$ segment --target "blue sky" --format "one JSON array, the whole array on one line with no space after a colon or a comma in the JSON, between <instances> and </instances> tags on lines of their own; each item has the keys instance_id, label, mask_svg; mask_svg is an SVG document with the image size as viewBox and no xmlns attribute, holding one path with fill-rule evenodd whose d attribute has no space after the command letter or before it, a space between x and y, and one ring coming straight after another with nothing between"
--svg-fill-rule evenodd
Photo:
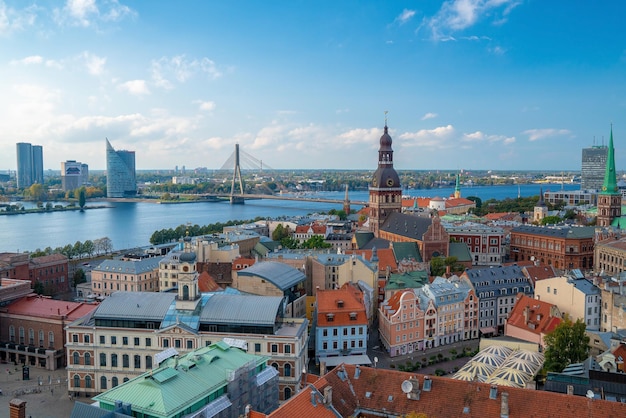
<instances>
[{"instance_id":1,"label":"blue sky","mask_svg":"<svg viewBox=\"0 0 626 418\"><path fill-rule=\"evenodd\" d=\"M44 145L44 168L58 170L65 159L81 160L93 169L105 169L105 136L116 149L136 150L137 169L171 168L175 166L221 168L239 142L241 149L272 168L374 169L386 111L398 169L580 170L581 148L608 141L612 122L618 171L626 169L626 29L626 2L569 0L343 1L159 1L94 0L48 1L0 0L0 170L16 168L15 142Z\"/></svg>"}]
</instances>

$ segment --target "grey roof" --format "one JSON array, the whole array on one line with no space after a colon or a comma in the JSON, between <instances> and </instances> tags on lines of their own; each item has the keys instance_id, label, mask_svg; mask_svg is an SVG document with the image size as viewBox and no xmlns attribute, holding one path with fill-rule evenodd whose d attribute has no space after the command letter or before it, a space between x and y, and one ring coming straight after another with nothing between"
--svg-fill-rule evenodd
<instances>
[{"instance_id":1,"label":"grey roof","mask_svg":"<svg viewBox=\"0 0 626 418\"><path fill-rule=\"evenodd\" d=\"M520 267L516 265L505 266L467 269L463 275L467 276L477 292L484 291L498 290L503 288L508 289L518 287L522 291L525 286L530 286L528 279L523 273Z\"/></svg>"},{"instance_id":2,"label":"grey roof","mask_svg":"<svg viewBox=\"0 0 626 418\"><path fill-rule=\"evenodd\" d=\"M515 232L562 238L570 238L574 239L587 238L591 238L595 236L595 227L575 226L540 226L524 225L513 228L511 232Z\"/></svg>"},{"instance_id":3,"label":"grey roof","mask_svg":"<svg viewBox=\"0 0 626 418\"><path fill-rule=\"evenodd\" d=\"M163 257L152 257L139 260L126 261L115 259L108 259L103 261L96 267L92 270L98 271L122 274L141 274L156 270L159 268L159 264Z\"/></svg>"},{"instance_id":4,"label":"grey roof","mask_svg":"<svg viewBox=\"0 0 626 418\"><path fill-rule=\"evenodd\" d=\"M241 270L236 274L240 277L251 276L261 277L273 284L278 288L284 291L306 280L306 275L293 267L281 262L269 261L265 261L263 262L257 262L248 268Z\"/></svg>"},{"instance_id":5,"label":"grey roof","mask_svg":"<svg viewBox=\"0 0 626 418\"><path fill-rule=\"evenodd\" d=\"M138 319L162 321L176 295L173 293L151 292L115 292L109 296L106 297L94 313L94 318L99 319L111 319L115 318L124 319Z\"/></svg>"},{"instance_id":6,"label":"grey roof","mask_svg":"<svg viewBox=\"0 0 626 418\"><path fill-rule=\"evenodd\" d=\"M576 289L580 290L580 291L586 295L596 295L600 294L600 289L596 286L588 279L577 279L572 281Z\"/></svg>"},{"instance_id":7,"label":"grey roof","mask_svg":"<svg viewBox=\"0 0 626 418\"><path fill-rule=\"evenodd\" d=\"M426 284L417 291L420 292L431 298L437 307L449 304L463 302L470 289L469 285L465 282L457 280L452 281L441 277L436 277L432 283Z\"/></svg>"},{"instance_id":8,"label":"grey roof","mask_svg":"<svg viewBox=\"0 0 626 418\"><path fill-rule=\"evenodd\" d=\"M380 229L383 231L395 234L417 240L422 241L424 233L425 234L432 223L432 219L428 217L423 217L394 212L392 212L388 217Z\"/></svg>"},{"instance_id":9,"label":"grey roof","mask_svg":"<svg viewBox=\"0 0 626 418\"><path fill-rule=\"evenodd\" d=\"M249 324L274 325L283 301L283 297L267 296L243 295L215 294L209 298L200 315L200 321L203 323L210 323L215 324L219 323L230 324Z\"/></svg>"},{"instance_id":10,"label":"grey roof","mask_svg":"<svg viewBox=\"0 0 626 418\"><path fill-rule=\"evenodd\" d=\"M449 256L457 257L458 262L472 261L471 253L467 243L449 242Z\"/></svg>"},{"instance_id":11,"label":"grey roof","mask_svg":"<svg viewBox=\"0 0 626 418\"><path fill-rule=\"evenodd\" d=\"M70 418L125 418L130 417L133 415L128 415L118 412L110 411L102 409L92 404L87 404L80 402L76 402L73 408L71 413Z\"/></svg>"}]
</instances>

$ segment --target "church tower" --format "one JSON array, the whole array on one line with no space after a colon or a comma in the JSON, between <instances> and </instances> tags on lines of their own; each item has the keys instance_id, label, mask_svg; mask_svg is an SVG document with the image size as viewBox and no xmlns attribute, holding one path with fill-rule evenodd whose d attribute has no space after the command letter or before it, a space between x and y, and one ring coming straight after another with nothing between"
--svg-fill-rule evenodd
<instances>
[{"instance_id":1,"label":"church tower","mask_svg":"<svg viewBox=\"0 0 626 418\"><path fill-rule=\"evenodd\" d=\"M612 221L616 218L621 217L621 194L618 189L616 177L614 153L613 134L611 125L611 131L609 144L607 154L606 166L604 180L601 191L598 196L597 211L597 226L607 227L611 225Z\"/></svg>"},{"instance_id":2,"label":"church tower","mask_svg":"<svg viewBox=\"0 0 626 418\"><path fill-rule=\"evenodd\" d=\"M458 200L461 196L460 183L460 176L457 172L455 186L453 197Z\"/></svg>"},{"instance_id":3,"label":"church tower","mask_svg":"<svg viewBox=\"0 0 626 418\"><path fill-rule=\"evenodd\" d=\"M378 155L378 167L373 176L369 189L369 227L371 232L373 232L375 237L379 236L380 228L390 214L394 212L400 213L402 208L402 190L398 174L393 166L393 160L392 139L388 133L387 121L385 117L384 133L380 138L380 145Z\"/></svg>"},{"instance_id":4,"label":"church tower","mask_svg":"<svg viewBox=\"0 0 626 418\"><path fill-rule=\"evenodd\" d=\"M546 217L548 213L548 209L546 204L545 204L543 191L541 186L540 190L539 199L535 207L534 206L533 222L540 224L542 219Z\"/></svg>"},{"instance_id":5,"label":"church tower","mask_svg":"<svg viewBox=\"0 0 626 418\"><path fill-rule=\"evenodd\" d=\"M196 255L191 245L191 238L188 236L184 238L184 252L179 256L180 268L178 275L178 294L176 300L176 309L181 310L195 310L200 299L200 293L198 289L198 273L196 269Z\"/></svg>"}]
</instances>

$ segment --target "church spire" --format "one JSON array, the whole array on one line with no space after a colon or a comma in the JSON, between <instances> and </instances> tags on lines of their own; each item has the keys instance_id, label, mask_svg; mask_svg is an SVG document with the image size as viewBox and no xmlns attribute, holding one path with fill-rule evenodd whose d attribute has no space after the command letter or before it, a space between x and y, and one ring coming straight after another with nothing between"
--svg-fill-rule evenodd
<instances>
[{"instance_id":1,"label":"church spire","mask_svg":"<svg viewBox=\"0 0 626 418\"><path fill-rule=\"evenodd\" d=\"M461 197L460 182L460 174L457 173L456 177L456 181L455 185L454 194L453 193L454 198L458 198L457 199Z\"/></svg>"},{"instance_id":2,"label":"church spire","mask_svg":"<svg viewBox=\"0 0 626 418\"><path fill-rule=\"evenodd\" d=\"M613 139L612 126L611 124L611 130L609 144L607 154L605 174L601 194L618 194L618 188L616 178L614 150Z\"/></svg>"}]
</instances>

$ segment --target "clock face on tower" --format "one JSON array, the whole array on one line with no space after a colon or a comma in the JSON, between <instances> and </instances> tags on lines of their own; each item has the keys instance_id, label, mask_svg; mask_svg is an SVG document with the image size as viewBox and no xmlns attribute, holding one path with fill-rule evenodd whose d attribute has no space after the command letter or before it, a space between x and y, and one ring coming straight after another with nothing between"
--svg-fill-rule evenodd
<instances>
[{"instance_id":1,"label":"clock face on tower","mask_svg":"<svg viewBox=\"0 0 626 418\"><path fill-rule=\"evenodd\" d=\"M188 266L183 266L183 271L186 272L188 271Z\"/></svg>"},{"instance_id":2,"label":"clock face on tower","mask_svg":"<svg viewBox=\"0 0 626 418\"><path fill-rule=\"evenodd\" d=\"M394 182L393 179L389 178L386 183L388 184L386 185L390 187L393 186Z\"/></svg>"}]
</instances>

